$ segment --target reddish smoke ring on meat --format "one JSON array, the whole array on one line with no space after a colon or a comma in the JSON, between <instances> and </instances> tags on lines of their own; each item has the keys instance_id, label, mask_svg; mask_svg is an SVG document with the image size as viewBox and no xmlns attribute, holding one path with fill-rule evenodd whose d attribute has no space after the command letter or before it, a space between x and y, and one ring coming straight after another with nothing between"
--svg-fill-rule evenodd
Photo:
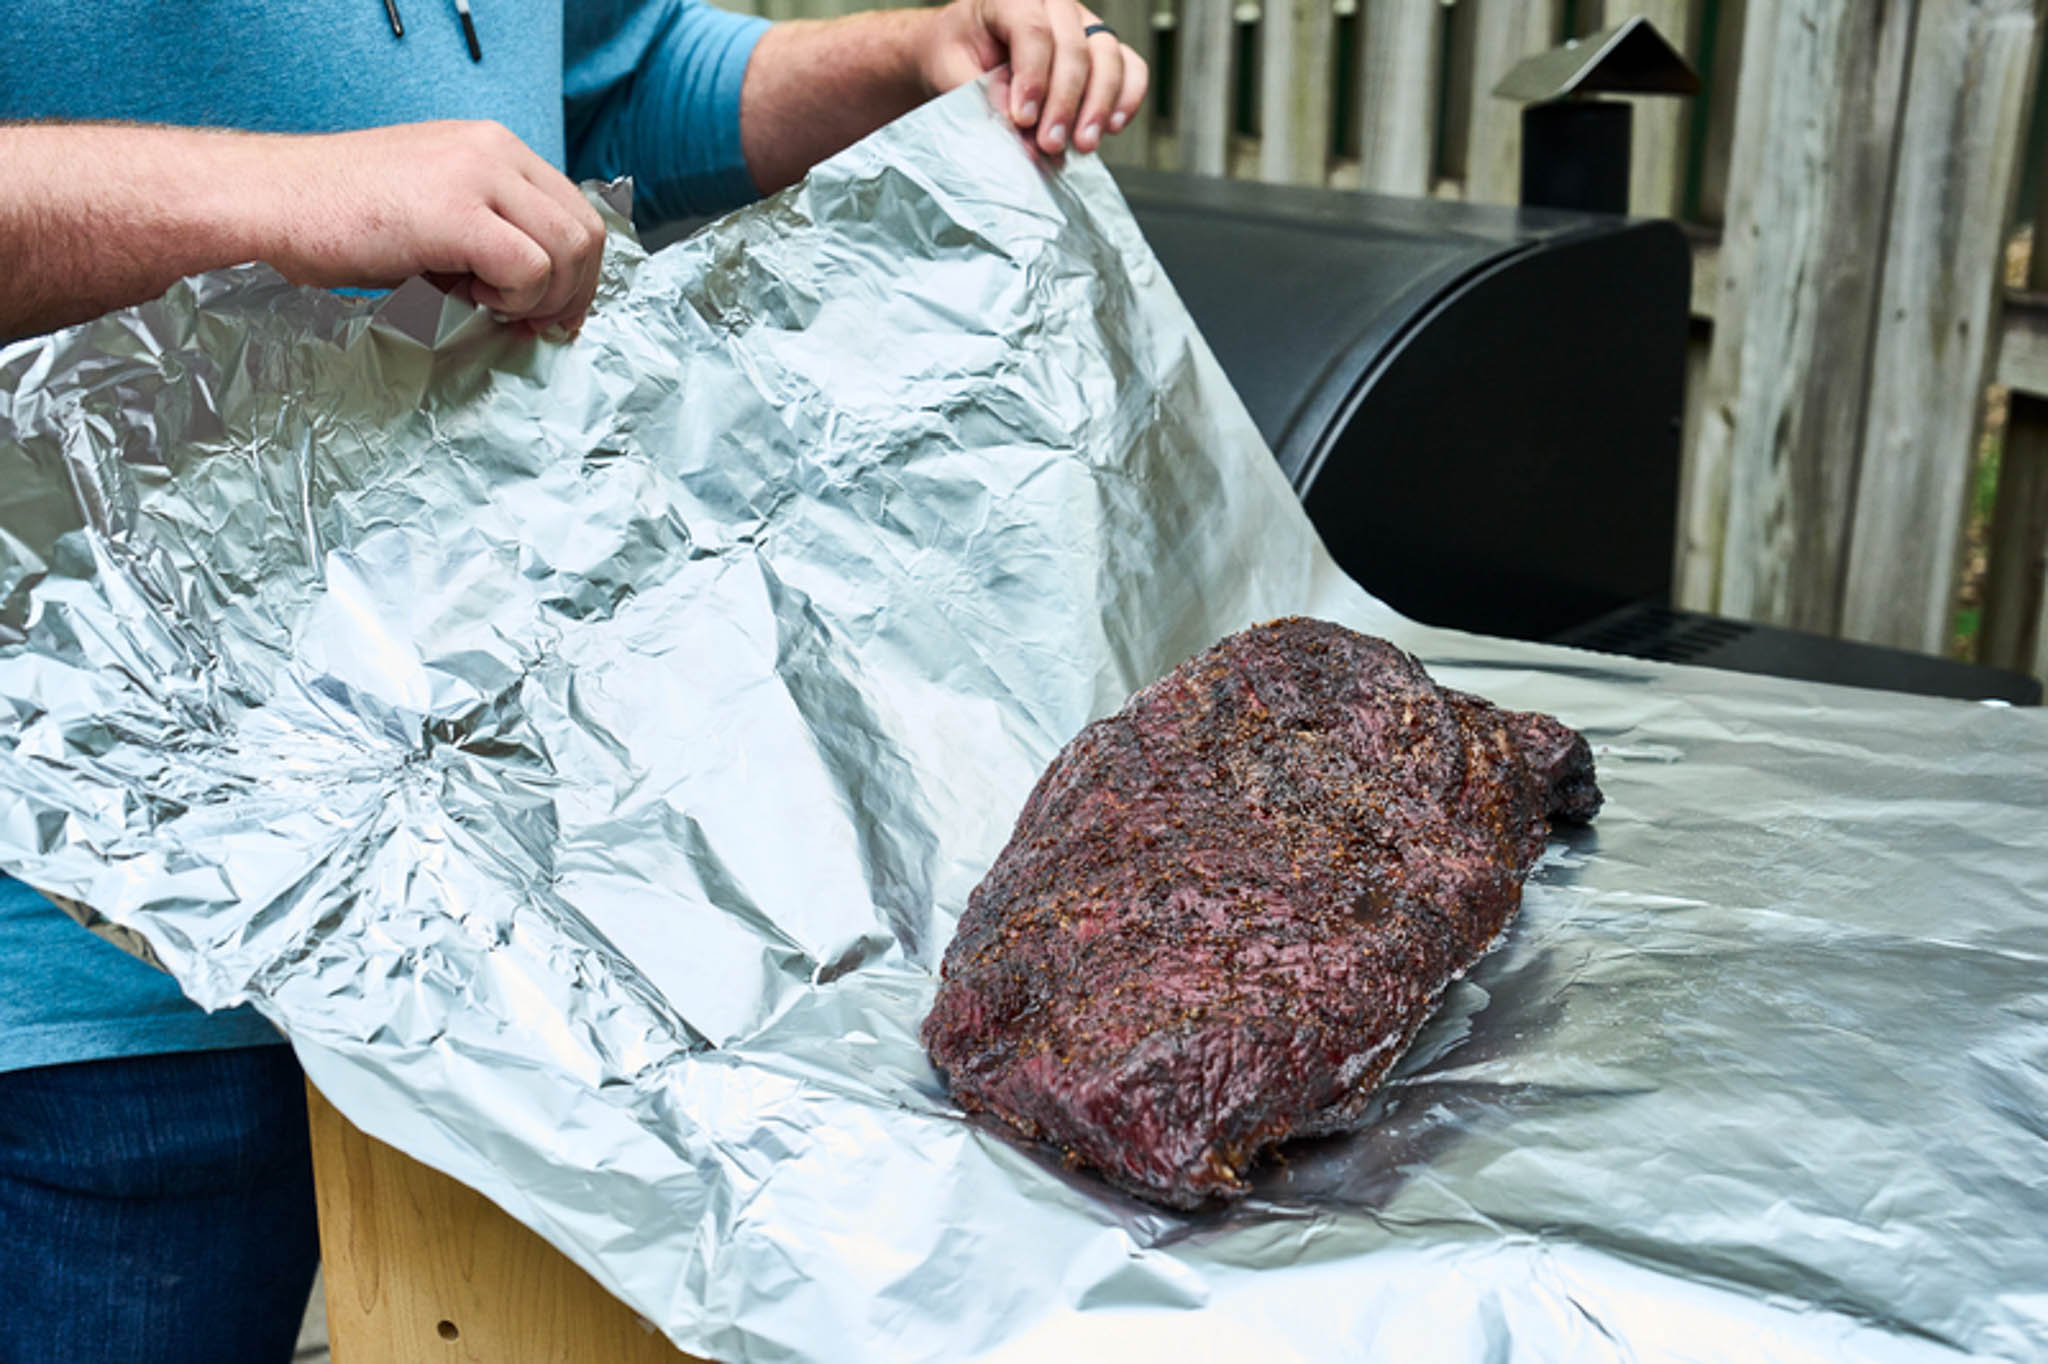
<instances>
[{"instance_id":1,"label":"reddish smoke ring on meat","mask_svg":"<svg viewBox=\"0 0 2048 1364\"><path fill-rule=\"evenodd\" d=\"M1289 617L1233 635L1135 695L1121 712L1088 726L1055 758L1031 794L1008 844L972 896L950 949L922 1039L964 1109L992 1113L1138 1195L1180 1208L1244 1193L1246 1171L1277 1142L1349 1129L1451 983L1506 929L1553 820L1589 821L1602 802L1586 740L1548 715L1511 712L1435 684L1416 661L1390 644L1325 622Z\"/></svg>"}]
</instances>

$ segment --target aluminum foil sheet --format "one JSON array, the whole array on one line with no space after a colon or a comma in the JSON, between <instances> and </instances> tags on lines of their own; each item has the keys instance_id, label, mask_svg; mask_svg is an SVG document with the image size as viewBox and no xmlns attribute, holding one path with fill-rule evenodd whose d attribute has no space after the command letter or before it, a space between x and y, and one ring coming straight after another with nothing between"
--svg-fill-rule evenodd
<instances>
[{"instance_id":1,"label":"aluminum foil sheet","mask_svg":"<svg viewBox=\"0 0 2048 1364\"><path fill-rule=\"evenodd\" d=\"M2040 714L1711 673L1443 633L1405 622L1337 573L1097 163L1037 163L972 88L929 106L820 168L806 183L650 258L617 233L594 318L571 346L520 340L417 286L380 305L290 288L258 267L188 281L162 301L0 353L0 864L140 938L201 1003L252 1001L287 1032L315 1081L360 1126L488 1193L690 1350L725 1360L1935 1359L2048 1353L2048 723ZM1132 1201L952 1108L915 1039L953 923L1045 761L1085 722L1228 630L1298 611L1392 636L1448 683L1565 717L1595 740L1609 802L1595 827L1554 843L1504 944L1455 988L1357 1136L1293 1148L1238 1207L1182 1216Z\"/></svg>"}]
</instances>

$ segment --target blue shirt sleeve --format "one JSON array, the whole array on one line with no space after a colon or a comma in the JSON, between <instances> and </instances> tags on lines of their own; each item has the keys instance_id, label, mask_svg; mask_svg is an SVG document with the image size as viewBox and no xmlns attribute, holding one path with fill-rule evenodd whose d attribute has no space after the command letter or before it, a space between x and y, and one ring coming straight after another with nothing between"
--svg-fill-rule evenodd
<instances>
[{"instance_id":1,"label":"blue shirt sleeve","mask_svg":"<svg viewBox=\"0 0 2048 1364\"><path fill-rule=\"evenodd\" d=\"M732 208L758 197L740 143L740 94L747 63L768 21L719 10L699 0L581 0L566 7L564 65L569 169L573 178L634 176L636 217L645 225Z\"/></svg>"}]
</instances>

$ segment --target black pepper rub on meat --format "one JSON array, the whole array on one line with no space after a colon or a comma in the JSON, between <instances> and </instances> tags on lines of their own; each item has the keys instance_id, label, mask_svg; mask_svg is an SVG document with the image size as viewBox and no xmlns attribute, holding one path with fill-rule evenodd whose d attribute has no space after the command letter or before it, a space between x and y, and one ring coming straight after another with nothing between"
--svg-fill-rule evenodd
<instances>
[{"instance_id":1,"label":"black pepper rub on meat","mask_svg":"<svg viewBox=\"0 0 2048 1364\"><path fill-rule=\"evenodd\" d=\"M1544 846L1549 820L1589 821L1601 804L1586 740L1547 715L1511 712L1435 684L1415 660L1388 643L1324 622L1292 617L1235 634L1135 695L1121 712L1084 728L1042 775L997 862L975 891L943 963L943 981L922 1038L964 1108L993 1113L1140 1196L1181 1208L1244 1193L1244 1172L1274 1143L1354 1127L1368 1097L1434 1009L1444 989L1494 943L1518 908L1522 883Z\"/></svg>"}]
</instances>

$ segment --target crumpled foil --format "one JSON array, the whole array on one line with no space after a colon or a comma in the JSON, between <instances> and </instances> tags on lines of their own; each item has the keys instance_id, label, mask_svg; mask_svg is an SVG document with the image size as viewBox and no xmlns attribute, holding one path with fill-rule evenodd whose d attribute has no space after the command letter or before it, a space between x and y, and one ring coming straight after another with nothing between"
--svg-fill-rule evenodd
<instances>
[{"instance_id":1,"label":"crumpled foil","mask_svg":"<svg viewBox=\"0 0 2048 1364\"><path fill-rule=\"evenodd\" d=\"M187 282L164 299L0 354L0 866L142 939L202 1004L252 1001L287 1032L316 1084L361 1127L486 1192L689 1349L722 1359L1916 1359L2048 1351L2048 728L2040 714L1720 674L1452 634L1407 623L1337 573L1097 163L1039 164L972 88L931 105L824 165L804 184L651 258L616 234L597 311L575 345L523 341L417 286L380 305L295 289L253 266ZM1041 767L1083 723L1233 628L1298 611L1394 637L1449 684L1564 717L1594 740L1609 801L1596 826L1555 841L1504 944L1455 987L1357 1136L1292 1147L1236 1207L1183 1216L1133 1201L953 1108L915 1039L954 922Z\"/></svg>"}]
</instances>

